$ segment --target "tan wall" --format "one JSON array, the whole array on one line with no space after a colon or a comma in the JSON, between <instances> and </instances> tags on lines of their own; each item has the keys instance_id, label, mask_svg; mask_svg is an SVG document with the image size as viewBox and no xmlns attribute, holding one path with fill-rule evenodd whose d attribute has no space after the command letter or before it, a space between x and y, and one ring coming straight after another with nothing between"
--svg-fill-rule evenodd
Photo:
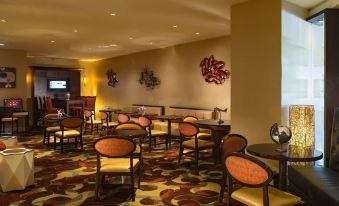
<instances>
[{"instance_id":1,"label":"tan wall","mask_svg":"<svg viewBox=\"0 0 339 206\"><path fill-rule=\"evenodd\" d=\"M87 85L82 89L84 95L97 95L97 110L108 105L119 108L129 106L134 103L163 105L168 106L173 105L180 106L214 108L215 106L224 107L230 107L230 80L228 80L222 85L209 84L205 82L201 74L199 64L204 57L208 57L213 54L216 59L225 61L226 68L230 68L230 64L229 37L222 37L213 39L149 51L108 59L95 62L82 62L81 67L86 68ZM140 85L138 81L140 74L146 64L150 69L154 71L155 75L160 78L161 84L159 88L149 91ZM108 87L107 82L106 71L111 68L118 74L119 84L116 88ZM230 111L225 118L230 119Z\"/></svg>"},{"instance_id":2,"label":"tan wall","mask_svg":"<svg viewBox=\"0 0 339 206\"><path fill-rule=\"evenodd\" d=\"M269 129L274 122L280 123L281 115L281 8L282 10L281 1L277 0L254 0L236 5L231 8L231 31L232 29L231 42L232 74L231 103L232 107L232 132L244 134L248 139L250 144L268 142L272 142L269 135Z\"/></svg>"},{"instance_id":3,"label":"tan wall","mask_svg":"<svg viewBox=\"0 0 339 206\"><path fill-rule=\"evenodd\" d=\"M25 101L26 100L31 97L31 89L30 85L32 80L30 71L27 65L26 51L16 50L14 50L0 49L0 67L12 67L16 68L16 88L8 89L4 88L0 88L0 105L3 105L3 99L6 98L23 98L24 102L24 108L27 108L27 105Z\"/></svg>"}]
</instances>

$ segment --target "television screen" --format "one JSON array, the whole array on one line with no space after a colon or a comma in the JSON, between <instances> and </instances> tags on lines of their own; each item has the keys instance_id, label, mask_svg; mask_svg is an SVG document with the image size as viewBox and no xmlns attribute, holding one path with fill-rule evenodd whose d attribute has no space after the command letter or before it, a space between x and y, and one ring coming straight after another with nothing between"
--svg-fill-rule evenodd
<instances>
[{"instance_id":1,"label":"television screen","mask_svg":"<svg viewBox=\"0 0 339 206\"><path fill-rule=\"evenodd\" d=\"M68 80L48 80L47 85L48 83L48 90L57 90L68 91Z\"/></svg>"}]
</instances>

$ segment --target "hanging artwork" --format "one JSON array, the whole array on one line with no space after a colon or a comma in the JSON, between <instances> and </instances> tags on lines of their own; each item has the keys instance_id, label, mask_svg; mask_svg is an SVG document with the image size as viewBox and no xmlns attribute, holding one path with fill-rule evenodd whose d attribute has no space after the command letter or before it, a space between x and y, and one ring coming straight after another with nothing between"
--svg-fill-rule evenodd
<instances>
[{"instance_id":1,"label":"hanging artwork","mask_svg":"<svg viewBox=\"0 0 339 206\"><path fill-rule=\"evenodd\" d=\"M108 86L115 87L118 85L118 80L116 72L113 72L112 69L109 69L106 73L108 80Z\"/></svg>"},{"instance_id":2,"label":"hanging artwork","mask_svg":"<svg viewBox=\"0 0 339 206\"><path fill-rule=\"evenodd\" d=\"M145 71L142 71L140 76L139 81L140 84L145 86L148 89L152 90L158 86L160 85L160 79L157 77L155 77L153 71L149 70L147 66L146 66L144 70Z\"/></svg>"},{"instance_id":3,"label":"hanging artwork","mask_svg":"<svg viewBox=\"0 0 339 206\"><path fill-rule=\"evenodd\" d=\"M16 70L15 68L1 67L0 68L0 88L16 88Z\"/></svg>"},{"instance_id":4,"label":"hanging artwork","mask_svg":"<svg viewBox=\"0 0 339 206\"><path fill-rule=\"evenodd\" d=\"M201 71L204 78L206 82L210 83L221 84L225 82L225 80L229 78L230 76L230 71L224 68L225 64L224 61L221 61L215 60L213 55L212 55L208 58L204 58L200 63Z\"/></svg>"}]
</instances>

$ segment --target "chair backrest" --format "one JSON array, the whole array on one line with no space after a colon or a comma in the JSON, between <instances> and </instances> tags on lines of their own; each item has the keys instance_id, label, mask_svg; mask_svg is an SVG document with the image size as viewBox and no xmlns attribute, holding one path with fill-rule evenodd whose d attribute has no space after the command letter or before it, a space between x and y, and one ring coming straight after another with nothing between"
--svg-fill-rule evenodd
<instances>
[{"instance_id":1,"label":"chair backrest","mask_svg":"<svg viewBox=\"0 0 339 206\"><path fill-rule=\"evenodd\" d=\"M0 117L13 117L13 108L11 107L0 107Z\"/></svg>"},{"instance_id":2,"label":"chair backrest","mask_svg":"<svg viewBox=\"0 0 339 206\"><path fill-rule=\"evenodd\" d=\"M198 134L199 130L199 129L195 124L188 122L182 122L180 123L179 124L179 131L182 136L189 137L196 136Z\"/></svg>"},{"instance_id":3,"label":"chair backrest","mask_svg":"<svg viewBox=\"0 0 339 206\"><path fill-rule=\"evenodd\" d=\"M83 122L84 121L83 118L79 117L69 117L62 119L60 122L61 129L66 128L82 128Z\"/></svg>"},{"instance_id":4,"label":"chair backrest","mask_svg":"<svg viewBox=\"0 0 339 206\"><path fill-rule=\"evenodd\" d=\"M106 112L100 112L100 119L103 121L108 121L108 113Z\"/></svg>"},{"instance_id":5,"label":"chair backrest","mask_svg":"<svg viewBox=\"0 0 339 206\"><path fill-rule=\"evenodd\" d=\"M244 154L236 153L232 153L227 156L226 157L224 162L227 173L229 176L241 184L250 187L262 187L267 186L271 182L273 175L272 170L263 162L251 156Z\"/></svg>"},{"instance_id":6,"label":"chair backrest","mask_svg":"<svg viewBox=\"0 0 339 206\"><path fill-rule=\"evenodd\" d=\"M47 110L52 109L53 108L53 104L51 99L52 98L48 97L46 99L46 104Z\"/></svg>"},{"instance_id":7,"label":"chair backrest","mask_svg":"<svg viewBox=\"0 0 339 206\"><path fill-rule=\"evenodd\" d=\"M123 123L119 124L114 128L117 130L136 130L143 129L143 127L137 123L131 122L126 122L128 123Z\"/></svg>"},{"instance_id":8,"label":"chair backrest","mask_svg":"<svg viewBox=\"0 0 339 206\"><path fill-rule=\"evenodd\" d=\"M23 109L23 100L20 98L14 98L10 99L5 99L3 100L5 108L6 107L11 107L17 109Z\"/></svg>"},{"instance_id":9,"label":"chair backrest","mask_svg":"<svg viewBox=\"0 0 339 206\"><path fill-rule=\"evenodd\" d=\"M96 96L86 96L85 99L86 99L85 102L85 107L90 110L94 111L95 109Z\"/></svg>"},{"instance_id":10,"label":"chair backrest","mask_svg":"<svg viewBox=\"0 0 339 206\"><path fill-rule=\"evenodd\" d=\"M247 139L243 136L239 134L230 134L223 138L221 146L221 150L225 156L226 155L235 152L239 152L244 153L245 150L247 146Z\"/></svg>"},{"instance_id":11,"label":"chair backrest","mask_svg":"<svg viewBox=\"0 0 339 206\"><path fill-rule=\"evenodd\" d=\"M91 112L93 111L88 110L84 110L84 114L86 118L86 119L91 118L92 118L93 113Z\"/></svg>"},{"instance_id":12,"label":"chair backrest","mask_svg":"<svg viewBox=\"0 0 339 206\"><path fill-rule=\"evenodd\" d=\"M189 122L194 123L199 119L197 117L193 116L186 116L185 118L184 116L183 122Z\"/></svg>"},{"instance_id":13,"label":"chair backrest","mask_svg":"<svg viewBox=\"0 0 339 206\"><path fill-rule=\"evenodd\" d=\"M130 119L130 117L128 115L124 114L118 114L117 118L119 123L125 123L129 121Z\"/></svg>"},{"instance_id":14,"label":"chair backrest","mask_svg":"<svg viewBox=\"0 0 339 206\"><path fill-rule=\"evenodd\" d=\"M138 119L139 124L143 127L146 128L150 127L152 123L152 120L145 116L140 116Z\"/></svg>"},{"instance_id":15,"label":"chair backrest","mask_svg":"<svg viewBox=\"0 0 339 206\"><path fill-rule=\"evenodd\" d=\"M98 154L106 157L115 158L130 156L132 156L132 155L136 148L136 144L133 140L126 138L114 136L106 136L106 137L96 140L94 144L94 149Z\"/></svg>"}]
</instances>

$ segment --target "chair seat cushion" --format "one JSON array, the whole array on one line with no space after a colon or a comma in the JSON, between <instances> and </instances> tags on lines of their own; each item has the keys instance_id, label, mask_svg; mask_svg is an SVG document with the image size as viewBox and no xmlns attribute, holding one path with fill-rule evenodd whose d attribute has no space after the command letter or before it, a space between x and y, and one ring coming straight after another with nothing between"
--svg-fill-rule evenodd
<instances>
[{"instance_id":1,"label":"chair seat cushion","mask_svg":"<svg viewBox=\"0 0 339 206\"><path fill-rule=\"evenodd\" d=\"M261 188L254 188L242 187L232 193L231 197L236 200L250 206L262 206L263 204L263 189ZM294 205L300 203L301 203L301 198L298 197L286 192L277 189L269 186L269 205L272 206L281 206Z\"/></svg>"},{"instance_id":2,"label":"chair seat cushion","mask_svg":"<svg viewBox=\"0 0 339 206\"><path fill-rule=\"evenodd\" d=\"M101 120L93 120L93 124L101 124L102 123ZM92 123L91 120L86 121L87 124L91 124Z\"/></svg>"},{"instance_id":3,"label":"chair seat cushion","mask_svg":"<svg viewBox=\"0 0 339 206\"><path fill-rule=\"evenodd\" d=\"M199 138L198 142L198 146L199 150L201 148L205 148L214 147L214 142L211 141L201 140ZM194 149L195 147L195 140L193 139L185 141L181 144L185 147Z\"/></svg>"},{"instance_id":4,"label":"chair seat cushion","mask_svg":"<svg viewBox=\"0 0 339 206\"><path fill-rule=\"evenodd\" d=\"M210 129L200 128L199 127L199 131L202 133L206 133L211 134L212 133Z\"/></svg>"},{"instance_id":5,"label":"chair seat cushion","mask_svg":"<svg viewBox=\"0 0 339 206\"><path fill-rule=\"evenodd\" d=\"M3 122L7 122L16 121L19 119L17 118L13 118L13 119L9 117L7 118L2 118L1 121Z\"/></svg>"},{"instance_id":6,"label":"chair seat cushion","mask_svg":"<svg viewBox=\"0 0 339 206\"><path fill-rule=\"evenodd\" d=\"M120 123L116 122L108 122L108 127L114 127L118 125ZM107 127L107 124L105 123L104 122L102 126L104 127Z\"/></svg>"},{"instance_id":7,"label":"chair seat cushion","mask_svg":"<svg viewBox=\"0 0 339 206\"><path fill-rule=\"evenodd\" d=\"M47 127L46 129L46 133L47 132L51 133L49 132L55 132L60 131L60 126L50 126L52 127Z\"/></svg>"},{"instance_id":8,"label":"chair seat cushion","mask_svg":"<svg viewBox=\"0 0 339 206\"><path fill-rule=\"evenodd\" d=\"M80 132L76 130L67 130L65 131L64 132L64 137L69 137L80 136ZM61 137L62 135L62 131L59 131L55 133L55 136Z\"/></svg>"},{"instance_id":9,"label":"chair seat cushion","mask_svg":"<svg viewBox=\"0 0 339 206\"><path fill-rule=\"evenodd\" d=\"M197 135L199 139L204 140L211 140L212 137L210 133L199 132Z\"/></svg>"},{"instance_id":10,"label":"chair seat cushion","mask_svg":"<svg viewBox=\"0 0 339 206\"><path fill-rule=\"evenodd\" d=\"M337 172L328 168L320 167L290 166L288 169L288 176L290 183L290 190L294 193L300 195L306 201L311 205L339 205L339 172Z\"/></svg>"},{"instance_id":11,"label":"chair seat cushion","mask_svg":"<svg viewBox=\"0 0 339 206\"><path fill-rule=\"evenodd\" d=\"M105 157L101 159L101 166L100 171L103 172L129 172L130 170L130 158L105 158ZM134 167L139 163L139 159L135 158L133 158L133 167Z\"/></svg>"},{"instance_id":12,"label":"chair seat cushion","mask_svg":"<svg viewBox=\"0 0 339 206\"><path fill-rule=\"evenodd\" d=\"M151 135L154 136L167 135L167 132L159 130L151 130Z\"/></svg>"}]
</instances>

